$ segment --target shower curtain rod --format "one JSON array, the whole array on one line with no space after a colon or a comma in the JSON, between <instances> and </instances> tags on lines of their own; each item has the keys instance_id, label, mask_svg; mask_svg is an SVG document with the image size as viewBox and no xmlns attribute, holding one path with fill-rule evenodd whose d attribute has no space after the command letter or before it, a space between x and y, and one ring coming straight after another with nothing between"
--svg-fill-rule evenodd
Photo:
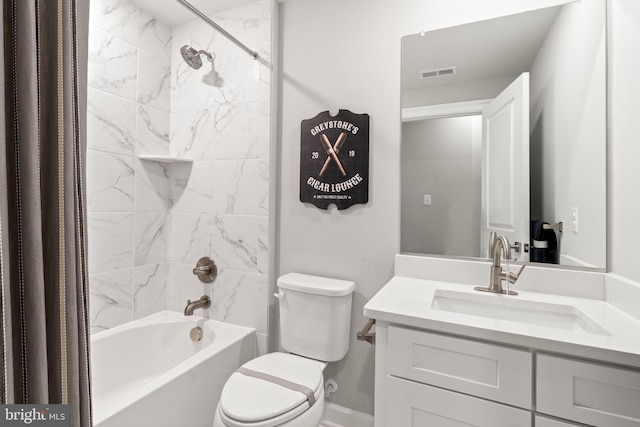
<instances>
[{"instance_id":1,"label":"shower curtain rod","mask_svg":"<svg viewBox=\"0 0 640 427\"><path fill-rule=\"evenodd\" d=\"M255 60L258 56L258 52L253 51L217 24L209 18L203 13L201 11L185 0L176 0L190 10L223 35L228 38L228 39L246 52Z\"/></svg>"}]
</instances>

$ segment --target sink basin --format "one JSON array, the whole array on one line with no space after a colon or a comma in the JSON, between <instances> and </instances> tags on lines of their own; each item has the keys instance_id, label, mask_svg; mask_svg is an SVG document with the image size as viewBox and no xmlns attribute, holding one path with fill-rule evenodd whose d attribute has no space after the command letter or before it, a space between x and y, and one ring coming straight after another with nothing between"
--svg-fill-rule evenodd
<instances>
[{"instance_id":1,"label":"sink basin","mask_svg":"<svg viewBox=\"0 0 640 427\"><path fill-rule=\"evenodd\" d=\"M572 306L566 305L518 299L518 297L509 297L502 295L495 295L477 294L437 289L434 294L431 306L432 309L481 317L499 320L503 320L592 334L611 335L580 310Z\"/></svg>"}]
</instances>

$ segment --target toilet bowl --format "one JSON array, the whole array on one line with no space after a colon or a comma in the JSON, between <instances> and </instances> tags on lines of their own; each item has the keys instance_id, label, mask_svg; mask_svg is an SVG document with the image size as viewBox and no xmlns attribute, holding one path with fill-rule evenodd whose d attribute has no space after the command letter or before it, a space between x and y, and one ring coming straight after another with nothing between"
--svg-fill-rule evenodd
<instances>
[{"instance_id":1,"label":"toilet bowl","mask_svg":"<svg viewBox=\"0 0 640 427\"><path fill-rule=\"evenodd\" d=\"M317 426L321 419L324 403L324 388L323 371L326 364L321 362L286 353L271 353L249 361L242 367L266 376L252 376L239 372L234 372L225 385L216 412L214 427L304 427ZM294 384L306 387L313 396L310 403L308 396L303 392L289 388L278 382L268 381L282 379L286 385Z\"/></svg>"},{"instance_id":2,"label":"toilet bowl","mask_svg":"<svg viewBox=\"0 0 640 427\"><path fill-rule=\"evenodd\" d=\"M355 287L353 282L293 273L278 278L279 293L275 294L279 301L281 347L296 354L278 352L264 355L247 362L230 376L224 387L217 407L213 427L317 427L321 420L324 407L324 385L323 372L328 363L342 359L348 351L352 294Z\"/></svg>"}]
</instances>

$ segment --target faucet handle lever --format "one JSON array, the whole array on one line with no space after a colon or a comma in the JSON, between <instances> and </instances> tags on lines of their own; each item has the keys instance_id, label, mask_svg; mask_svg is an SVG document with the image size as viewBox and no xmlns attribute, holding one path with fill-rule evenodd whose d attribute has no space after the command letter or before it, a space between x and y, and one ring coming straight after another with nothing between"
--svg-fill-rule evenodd
<instances>
[{"instance_id":1,"label":"faucet handle lever","mask_svg":"<svg viewBox=\"0 0 640 427\"><path fill-rule=\"evenodd\" d=\"M198 266L193 269L193 274L196 275L206 275L210 274L211 270L211 267L207 266Z\"/></svg>"},{"instance_id":2,"label":"faucet handle lever","mask_svg":"<svg viewBox=\"0 0 640 427\"><path fill-rule=\"evenodd\" d=\"M217 267L214 261L208 257L204 257L199 259L195 267L192 272L197 278L204 283L212 283L216 279L217 275Z\"/></svg>"},{"instance_id":3,"label":"faucet handle lever","mask_svg":"<svg viewBox=\"0 0 640 427\"><path fill-rule=\"evenodd\" d=\"M520 269L519 269L517 273L507 272L507 273L506 277L509 282L513 284L514 283L517 281L520 275L524 269L526 265L522 265Z\"/></svg>"}]
</instances>

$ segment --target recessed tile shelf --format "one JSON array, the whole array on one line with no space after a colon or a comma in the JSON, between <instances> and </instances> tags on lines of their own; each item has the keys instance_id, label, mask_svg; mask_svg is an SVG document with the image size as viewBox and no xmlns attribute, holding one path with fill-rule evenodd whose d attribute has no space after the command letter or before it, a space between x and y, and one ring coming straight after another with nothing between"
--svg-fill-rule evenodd
<instances>
[{"instance_id":1,"label":"recessed tile shelf","mask_svg":"<svg viewBox=\"0 0 640 427\"><path fill-rule=\"evenodd\" d=\"M152 161L166 163L192 163L193 161L192 159L174 156L164 155L157 155L141 154L137 157L142 160Z\"/></svg>"}]
</instances>

